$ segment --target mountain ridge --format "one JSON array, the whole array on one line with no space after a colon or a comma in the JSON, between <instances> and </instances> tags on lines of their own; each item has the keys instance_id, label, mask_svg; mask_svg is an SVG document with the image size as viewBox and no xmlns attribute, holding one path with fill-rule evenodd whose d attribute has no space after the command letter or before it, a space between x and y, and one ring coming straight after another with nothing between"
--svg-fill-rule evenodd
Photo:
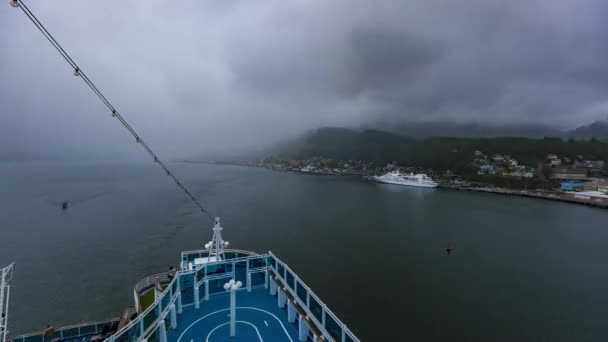
<instances>
[{"instance_id":1,"label":"mountain ridge","mask_svg":"<svg viewBox=\"0 0 608 342\"><path fill-rule=\"evenodd\" d=\"M445 137L439 136L420 138L405 136L389 132L366 129L353 129L333 127L322 127L277 148L271 156L288 159L307 159L315 157L323 157L338 160L362 160L379 166L391 162L440 170L449 170L463 173L469 172L475 151L481 151L486 155L503 154L509 155L526 165L534 167L549 154L554 154L574 160L578 158L593 160L608 160L608 139L578 139L559 137L530 138L526 137L494 137L490 138L454 137Z\"/></svg>"},{"instance_id":2,"label":"mountain ridge","mask_svg":"<svg viewBox=\"0 0 608 342\"><path fill-rule=\"evenodd\" d=\"M510 137L522 137L533 138L554 137L584 139L597 138L608 138L608 120L598 120L587 125L583 125L570 130L562 130L548 125L536 124L498 124L471 122L467 123L445 122L409 122L387 123L379 122L362 126L359 129L369 129L385 131L402 135L420 138L439 136L450 137L477 138Z\"/></svg>"}]
</instances>

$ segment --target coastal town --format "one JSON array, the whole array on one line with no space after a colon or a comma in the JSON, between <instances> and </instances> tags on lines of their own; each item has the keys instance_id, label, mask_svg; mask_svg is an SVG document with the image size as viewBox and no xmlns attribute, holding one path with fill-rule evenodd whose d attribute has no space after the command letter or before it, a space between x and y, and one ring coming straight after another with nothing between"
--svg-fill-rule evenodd
<instances>
[{"instance_id":1,"label":"coastal town","mask_svg":"<svg viewBox=\"0 0 608 342\"><path fill-rule=\"evenodd\" d=\"M545 160L534 165L526 165L508 155L502 154L487 155L482 151L475 151L470 157L470 174L458 174L448 170L440 172L428 168L400 165L394 162L379 166L371 162L360 160L337 160L321 156L306 159L268 158L227 163L251 167L260 167L281 172L294 172L303 174L325 176L345 176L371 180L376 176L395 171L405 174L427 174L439 183L439 188L456 190L482 192L555 200L604 208L608 208L608 170L604 160L589 160L579 156L573 159L551 153L546 156ZM543 184L536 187L529 186L535 184Z\"/></svg>"}]
</instances>

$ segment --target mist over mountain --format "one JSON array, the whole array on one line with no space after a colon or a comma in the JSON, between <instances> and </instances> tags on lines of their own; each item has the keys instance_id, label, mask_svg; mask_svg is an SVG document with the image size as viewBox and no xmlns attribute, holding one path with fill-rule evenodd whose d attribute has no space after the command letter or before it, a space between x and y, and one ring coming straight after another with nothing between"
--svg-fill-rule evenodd
<instances>
[{"instance_id":1,"label":"mist over mountain","mask_svg":"<svg viewBox=\"0 0 608 342\"><path fill-rule=\"evenodd\" d=\"M501 137L520 137L533 138L556 137L582 139L599 138L597 139L608 138L608 120L598 121L569 130L558 129L549 125L535 124L496 124L472 122L467 123L451 122L408 122L392 123L380 122L360 127L363 129L375 129L412 137L421 138L440 136L445 137L484 138Z\"/></svg>"},{"instance_id":2,"label":"mist over mountain","mask_svg":"<svg viewBox=\"0 0 608 342\"><path fill-rule=\"evenodd\" d=\"M414 138L376 130L364 130L360 131L343 128L331 127L324 127L282 144L278 145L272 150L273 154L300 157L307 157L319 155L337 158L348 156L346 159L364 159L381 161L385 159L385 149L390 149L392 153L397 154L406 153L411 145L415 142Z\"/></svg>"},{"instance_id":3,"label":"mist over mountain","mask_svg":"<svg viewBox=\"0 0 608 342\"><path fill-rule=\"evenodd\" d=\"M380 165L395 161L403 165L415 165L440 170L467 172L472 160L473 153L478 150L489 155L498 154L507 154L530 166L534 166L545 158L546 154L553 153L573 160L576 158L608 160L608 131L604 130L608 126L601 123L595 123L570 131L558 132L559 136L530 137L520 136L472 136L481 132L483 126L475 126L474 130L466 131L463 126L456 126L462 136L447 136L447 134L455 134L455 130L439 130L437 126L432 126L433 130L418 133L416 137L407 136L390 132L365 129L351 129L331 127L324 127L277 146L267 152L266 157L271 156L282 158L308 159L314 157L324 157L339 160L361 160ZM532 127L523 132L541 134ZM424 136L431 131L436 135ZM573 135L582 137L574 140ZM444 125L449 129L453 129L448 125Z\"/></svg>"},{"instance_id":4,"label":"mist over mountain","mask_svg":"<svg viewBox=\"0 0 608 342\"><path fill-rule=\"evenodd\" d=\"M567 137L578 139L588 139L592 138L603 139L608 139L608 120L604 120L602 121L596 121L588 125L582 126L568 132L567 133Z\"/></svg>"}]
</instances>

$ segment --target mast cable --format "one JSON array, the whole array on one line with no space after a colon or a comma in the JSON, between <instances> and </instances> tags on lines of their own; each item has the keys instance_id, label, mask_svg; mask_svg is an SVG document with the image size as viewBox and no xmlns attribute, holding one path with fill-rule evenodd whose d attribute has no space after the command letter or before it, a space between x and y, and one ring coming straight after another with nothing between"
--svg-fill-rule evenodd
<instances>
[{"instance_id":1,"label":"mast cable","mask_svg":"<svg viewBox=\"0 0 608 342\"><path fill-rule=\"evenodd\" d=\"M204 215L213 220L213 217L184 185L179 180L169 168L160 159L144 141L142 137L138 134L126 120L95 85L92 81L76 63L39 20L29 9L23 0L12 0L11 5L17 4L18 6L28 18L74 70L74 76L80 77L84 82L111 112L112 116L117 118L120 123L124 126L135 139L137 143L143 146L146 151L153 159L175 183L194 203Z\"/></svg>"}]
</instances>

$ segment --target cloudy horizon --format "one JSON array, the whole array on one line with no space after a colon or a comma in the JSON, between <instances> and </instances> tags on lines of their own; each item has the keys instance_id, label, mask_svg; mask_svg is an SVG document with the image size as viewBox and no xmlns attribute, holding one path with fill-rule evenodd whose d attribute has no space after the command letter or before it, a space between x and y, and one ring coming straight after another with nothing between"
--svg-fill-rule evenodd
<instances>
[{"instance_id":1,"label":"cloudy horizon","mask_svg":"<svg viewBox=\"0 0 608 342\"><path fill-rule=\"evenodd\" d=\"M608 45L603 42L608 35L608 3L600 0L569 1L563 0L513 1L470 0L464 3L445 0L375 1L255 1L224 0L168 2L87 2L71 0L62 3L28 0L29 7L152 148L168 159L259 148L321 126L355 127L376 122L432 121L542 124L562 128L575 127L608 117ZM106 157L135 155L139 147L124 147L132 139L84 84L72 75L72 71L21 11L6 5L0 9L0 39L5 47L0 54L2 117L0 158L3 154L99 156Z\"/></svg>"}]
</instances>

